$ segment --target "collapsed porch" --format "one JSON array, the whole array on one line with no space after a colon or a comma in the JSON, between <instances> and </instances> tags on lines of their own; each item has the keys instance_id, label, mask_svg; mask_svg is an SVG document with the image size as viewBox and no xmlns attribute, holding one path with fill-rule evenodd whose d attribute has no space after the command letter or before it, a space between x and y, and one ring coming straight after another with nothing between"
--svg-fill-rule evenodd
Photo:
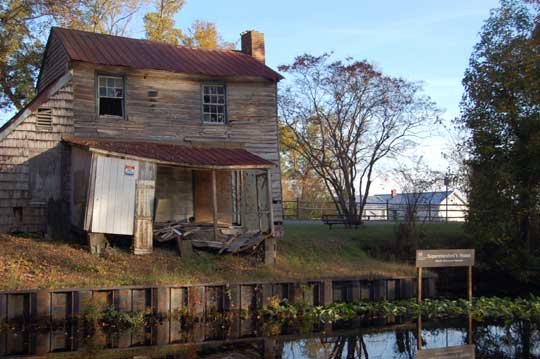
<instances>
[{"instance_id":1,"label":"collapsed porch","mask_svg":"<svg viewBox=\"0 0 540 359\"><path fill-rule=\"evenodd\" d=\"M221 244L220 252L226 251L233 237L259 237L265 248L265 263L275 262L274 226L271 169L275 164L240 148L201 148L170 144L123 142L69 138L65 141L72 146L72 163L87 163L87 186L81 186L77 166L73 166L73 208L80 213L71 216L79 219L78 224L92 237L102 237L107 234L133 235L133 253L146 254L152 252L154 239L162 240L169 235L176 239L190 239L195 247L217 247ZM81 190L87 191L84 200L79 199Z\"/></svg>"}]
</instances>

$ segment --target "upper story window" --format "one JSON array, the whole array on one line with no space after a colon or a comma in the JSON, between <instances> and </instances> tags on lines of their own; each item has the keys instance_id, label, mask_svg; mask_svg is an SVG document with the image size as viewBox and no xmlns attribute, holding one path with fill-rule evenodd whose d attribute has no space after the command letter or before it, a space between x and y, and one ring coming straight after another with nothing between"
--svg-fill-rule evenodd
<instances>
[{"instance_id":1,"label":"upper story window","mask_svg":"<svg viewBox=\"0 0 540 359\"><path fill-rule=\"evenodd\" d=\"M98 75L98 86L99 116L107 116L124 117L124 78L120 76Z\"/></svg>"},{"instance_id":2,"label":"upper story window","mask_svg":"<svg viewBox=\"0 0 540 359\"><path fill-rule=\"evenodd\" d=\"M202 87L203 97L202 101L203 109L203 123L214 123L221 124L226 123L226 93L224 84L203 84Z\"/></svg>"}]
</instances>

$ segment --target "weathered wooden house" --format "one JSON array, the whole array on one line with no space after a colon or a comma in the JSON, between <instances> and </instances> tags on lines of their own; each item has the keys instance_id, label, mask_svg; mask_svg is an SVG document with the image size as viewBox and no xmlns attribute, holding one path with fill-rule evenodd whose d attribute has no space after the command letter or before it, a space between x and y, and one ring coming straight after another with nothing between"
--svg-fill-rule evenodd
<instances>
[{"instance_id":1,"label":"weathered wooden house","mask_svg":"<svg viewBox=\"0 0 540 359\"><path fill-rule=\"evenodd\" d=\"M133 236L133 250L136 255L152 252L152 224L174 221L207 224L215 231L222 226L231 226L273 234L282 221L276 94L280 75L266 66L263 34L255 31L244 32L241 36L241 50L213 50L182 47L148 41L59 28L53 28L50 33L39 75L36 98L0 129L0 231L51 232L69 229L94 235L111 234ZM273 246L273 239L265 247Z\"/></svg>"}]
</instances>

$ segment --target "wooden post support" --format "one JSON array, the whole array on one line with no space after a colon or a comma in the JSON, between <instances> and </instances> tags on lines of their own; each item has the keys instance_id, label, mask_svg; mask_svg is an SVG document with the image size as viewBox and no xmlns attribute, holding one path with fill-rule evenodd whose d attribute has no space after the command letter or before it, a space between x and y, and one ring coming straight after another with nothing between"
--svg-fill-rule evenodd
<instances>
[{"instance_id":1,"label":"wooden post support","mask_svg":"<svg viewBox=\"0 0 540 359\"><path fill-rule=\"evenodd\" d=\"M37 319L40 320L46 319L49 320L51 313L51 294L46 290L39 290L36 294L35 301L36 299L36 312L35 314ZM2 314L0 314L0 320L3 319Z\"/></svg>"},{"instance_id":2,"label":"wooden post support","mask_svg":"<svg viewBox=\"0 0 540 359\"><path fill-rule=\"evenodd\" d=\"M217 226L218 222L217 213L217 198L216 177L216 170L212 168L212 194L211 192L212 198L213 222L214 240L217 240Z\"/></svg>"},{"instance_id":3,"label":"wooden post support","mask_svg":"<svg viewBox=\"0 0 540 359\"><path fill-rule=\"evenodd\" d=\"M472 305L472 266L468 266L468 296L469 304Z\"/></svg>"},{"instance_id":4,"label":"wooden post support","mask_svg":"<svg viewBox=\"0 0 540 359\"><path fill-rule=\"evenodd\" d=\"M417 303L420 304L422 303L422 267L418 267L417 270L417 279L418 283L417 288Z\"/></svg>"},{"instance_id":5,"label":"wooden post support","mask_svg":"<svg viewBox=\"0 0 540 359\"><path fill-rule=\"evenodd\" d=\"M468 344L473 344L473 320L471 314L469 310L468 319Z\"/></svg>"},{"instance_id":6,"label":"wooden post support","mask_svg":"<svg viewBox=\"0 0 540 359\"><path fill-rule=\"evenodd\" d=\"M276 239L272 236L268 236L268 237L264 239L264 263L268 265L275 265L276 263L277 251L277 246Z\"/></svg>"},{"instance_id":7,"label":"wooden post support","mask_svg":"<svg viewBox=\"0 0 540 359\"><path fill-rule=\"evenodd\" d=\"M269 209L268 207L269 215L269 223L270 233L273 235L275 231L274 223L274 219L272 195L272 189L271 174L270 169L266 169L267 181L267 191L268 203Z\"/></svg>"},{"instance_id":8,"label":"wooden post support","mask_svg":"<svg viewBox=\"0 0 540 359\"><path fill-rule=\"evenodd\" d=\"M246 202L247 204L246 197L247 197L245 185L245 171L241 170L240 171L240 223L243 228L246 229L246 223L247 211Z\"/></svg>"},{"instance_id":9,"label":"wooden post support","mask_svg":"<svg viewBox=\"0 0 540 359\"><path fill-rule=\"evenodd\" d=\"M296 219L299 220L300 218L300 201L298 196L296 199Z\"/></svg>"},{"instance_id":10,"label":"wooden post support","mask_svg":"<svg viewBox=\"0 0 540 359\"><path fill-rule=\"evenodd\" d=\"M472 266L468 266L468 294L469 304L472 308L473 301L472 303ZM472 330L473 325L472 321L471 308L469 309L468 320L468 344L472 344L473 340L472 335L473 335Z\"/></svg>"},{"instance_id":11,"label":"wooden post support","mask_svg":"<svg viewBox=\"0 0 540 359\"><path fill-rule=\"evenodd\" d=\"M133 253L137 255L148 254L152 253L153 249L153 223L154 213L155 191L155 186L157 167L155 163L140 161L138 178L136 182L135 209L135 217L133 243Z\"/></svg>"},{"instance_id":12,"label":"wooden post support","mask_svg":"<svg viewBox=\"0 0 540 359\"><path fill-rule=\"evenodd\" d=\"M324 280L323 285L323 298L322 304L325 306L329 305L333 303L333 281L331 280Z\"/></svg>"},{"instance_id":13,"label":"wooden post support","mask_svg":"<svg viewBox=\"0 0 540 359\"><path fill-rule=\"evenodd\" d=\"M421 314L418 318L417 323L417 350L422 350L422 323Z\"/></svg>"},{"instance_id":14,"label":"wooden post support","mask_svg":"<svg viewBox=\"0 0 540 359\"><path fill-rule=\"evenodd\" d=\"M166 287L159 287L155 289L153 298L155 302L154 303L155 313L162 315L170 315L171 299L170 289Z\"/></svg>"}]
</instances>

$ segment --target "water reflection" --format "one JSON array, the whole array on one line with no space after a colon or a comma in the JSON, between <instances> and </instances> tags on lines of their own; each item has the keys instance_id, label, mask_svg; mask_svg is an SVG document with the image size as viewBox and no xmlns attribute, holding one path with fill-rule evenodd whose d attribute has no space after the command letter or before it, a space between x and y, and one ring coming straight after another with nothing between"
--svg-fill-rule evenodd
<instances>
[{"instance_id":1,"label":"water reflection","mask_svg":"<svg viewBox=\"0 0 540 359\"><path fill-rule=\"evenodd\" d=\"M333 324L305 324L300 325L262 322L256 318L242 319L238 315L208 322L184 323L178 320L167 320L157 324L133 330L117 331L85 326L75 323L48 328L25 327L9 328L0 333L0 356L12 356L58 358L203 358L211 359L224 358L236 359L263 358L317 359L322 358L348 359L357 358L415 358L418 353L418 343L422 342L422 350L429 354L428 349L462 346L473 340L476 348L476 358L540 358L540 333L538 324L527 322L519 322L503 324L493 323L475 323L470 337L468 318L440 321L417 321L400 318L372 321L359 319Z\"/></svg>"}]
</instances>

